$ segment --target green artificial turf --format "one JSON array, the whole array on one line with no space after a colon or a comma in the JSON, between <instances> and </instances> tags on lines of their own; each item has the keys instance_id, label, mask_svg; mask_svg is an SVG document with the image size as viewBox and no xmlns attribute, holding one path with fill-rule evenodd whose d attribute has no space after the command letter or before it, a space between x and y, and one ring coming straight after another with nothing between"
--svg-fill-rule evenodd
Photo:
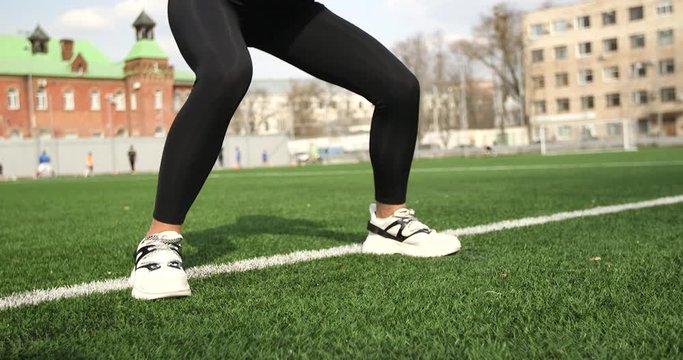
<instances>
[{"instance_id":1,"label":"green artificial turf","mask_svg":"<svg viewBox=\"0 0 683 360\"><path fill-rule=\"evenodd\" d=\"M433 259L355 255L190 281L195 295L186 299L149 302L134 301L127 290L0 311L0 358L377 358L683 358L683 204L679 204L503 231L463 238L463 251L455 256ZM408 201L422 221L438 229L450 229L512 219L683 194L683 149L661 149L636 152L548 157L528 156L469 159L416 160ZM0 297L23 291L126 276L131 268L131 253L149 222L157 179L150 175L78 178L0 183ZM373 196L369 164L354 165L214 172L190 213L185 226L184 260L186 267L226 262L305 249L317 249L362 242L368 206ZM528 169L530 165L568 165L560 169Z\"/></svg>"}]
</instances>

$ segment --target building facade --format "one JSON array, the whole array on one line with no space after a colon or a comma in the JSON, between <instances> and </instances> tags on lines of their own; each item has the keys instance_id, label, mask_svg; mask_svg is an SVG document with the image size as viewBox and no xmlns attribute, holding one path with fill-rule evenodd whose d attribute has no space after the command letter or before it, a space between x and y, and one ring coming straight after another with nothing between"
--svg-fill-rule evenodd
<instances>
[{"instance_id":1,"label":"building facade","mask_svg":"<svg viewBox=\"0 0 683 360\"><path fill-rule=\"evenodd\" d=\"M167 56L154 39L155 22L143 11L134 23L136 42L123 61L112 61L91 43L87 41L66 39L54 40L39 26L28 38L10 35L0 35L0 92L5 99L0 104L0 139L16 139L36 137L51 138L65 138L120 136L161 136L166 133L178 111L188 96L194 82L194 74L175 71Z\"/></svg>"},{"instance_id":2,"label":"building facade","mask_svg":"<svg viewBox=\"0 0 683 360\"><path fill-rule=\"evenodd\" d=\"M536 128L544 127L549 138L559 140L576 138L579 131L581 137L597 139L622 137L624 131L631 131L641 136L683 136L683 0L592 0L566 6L553 7L527 13L523 20L525 39L525 82L527 114Z\"/></svg>"}]
</instances>

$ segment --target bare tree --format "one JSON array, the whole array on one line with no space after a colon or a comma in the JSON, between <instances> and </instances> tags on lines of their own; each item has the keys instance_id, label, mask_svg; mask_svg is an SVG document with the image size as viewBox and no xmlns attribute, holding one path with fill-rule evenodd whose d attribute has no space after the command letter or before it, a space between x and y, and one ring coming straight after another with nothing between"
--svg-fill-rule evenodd
<instances>
[{"instance_id":1,"label":"bare tree","mask_svg":"<svg viewBox=\"0 0 683 360\"><path fill-rule=\"evenodd\" d=\"M240 104L233 117L231 124L231 133L236 134L254 134L258 133L259 129L268 127L268 121L275 116L275 112L265 106L269 96L267 91L263 89L257 89L252 91L250 90Z\"/></svg>"},{"instance_id":2,"label":"bare tree","mask_svg":"<svg viewBox=\"0 0 683 360\"><path fill-rule=\"evenodd\" d=\"M500 109L503 115L500 124L502 141L505 141L505 122L510 120L506 103L511 102L519 103L521 116L520 122L527 126L528 135L531 136L531 128L526 120L524 107L523 58L523 36L521 22L521 11L505 3L499 3L493 7L491 14L484 15L473 30L474 40L465 40L459 41L454 45L492 71L496 77L495 82L499 87L501 102Z\"/></svg>"},{"instance_id":3,"label":"bare tree","mask_svg":"<svg viewBox=\"0 0 683 360\"><path fill-rule=\"evenodd\" d=\"M287 96L288 105L292 113L294 134L294 138L307 137L314 137L323 135L323 126L317 122L314 115L314 107L315 103L322 96L322 90L320 86L317 82L293 82Z\"/></svg>"}]
</instances>

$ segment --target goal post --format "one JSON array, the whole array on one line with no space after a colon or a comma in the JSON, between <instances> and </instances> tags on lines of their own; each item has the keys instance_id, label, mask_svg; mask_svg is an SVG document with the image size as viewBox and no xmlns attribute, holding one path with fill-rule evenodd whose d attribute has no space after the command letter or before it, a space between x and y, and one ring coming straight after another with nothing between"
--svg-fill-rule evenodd
<instances>
[{"instance_id":1,"label":"goal post","mask_svg":"<svg viewBox=\"0 0 683 360\"><path fill-rule=\"evenodd\" d=\"M621 119L619 120L611 120L584 122L545 122L536 124L535 131L542 155L589 152L637 151L636 142L637 123L630 119Z\"/></svg>"}]
</instances>

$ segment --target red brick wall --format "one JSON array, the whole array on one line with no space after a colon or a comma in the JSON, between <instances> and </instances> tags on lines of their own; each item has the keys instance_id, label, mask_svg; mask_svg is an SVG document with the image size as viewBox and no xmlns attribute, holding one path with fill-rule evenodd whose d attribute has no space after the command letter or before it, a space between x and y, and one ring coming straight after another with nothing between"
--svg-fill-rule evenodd
<instances>
[{"instance_id":1,"label":"red brick wall","mask_svg":"<svg viewBox=\"0 0 683 360\"><path fill-rule=\"evenodd\" d=\"M76 134L80 137L91 137L95 132L109 136L113 133L108 127L110 113L114 132L120 128L127 128L128 122L126 111L116 111L112 106L111 111L107 108L106 95L124 90L123 83L117 80L103 80L52 78L47 80L47 90L50 106L48 111L36 111L37 127L41 129L49 129L54 127L54 132L57 137L61 137L67 134ZM75 98L75 107L73 111L65 110L64 93L68 90L73 90ZM90 93L94 90L98 90L100 94L101 109L97 111L91 110Z\"/></svg>"},{"instance_id":2,"label":"red brick wall","mask_svg":"<svg viewBox=\"0 0 683 360\"><path fill-rule=\"evenodd\" d=\"M174 83L173 68L164 61L155 60L136 60L126 68L129 75L125 80L110 80L36 77L33 80L33 104L35 109L36 103L35 97L39 81L45 80L49 103L48 110L35 111L37 129L49 132L52 128L56 137L62 137L68 134L75 134L79 137L92 137L96 132L108 137L123 129L130 136L152 136L160 125L166 134L175 116L173 103L174 97ZM0 76L0 138L8 138L13 129L20 130L24 137L32 137L32 131L29 116L28 82L26 77L12 76ZM124 93L126 105L125 111L117 111L111 104L111 118L113 126L109 128L109 113L106 98L107 94L114 94L120 90ZM20 92L20 109L16 111L9 110L7 95L10 88L17 88ZM64 94L65 90L73 90L75 99L75 107L73 111L64 110ZM91 110L91 91L96 89L100 92L101 107L99 111ZM163 109L155 109L155 93L157 89L163 92ZM137 110L131 110L130 96L134 90L138 93ZM153 62L158 62L159 72L153 72ZM133 89L134 83L141 83L138 90ZM190 89L191 86L180 85L179 89Z\"/></svg>"},{"instance_id":3,"label":"red brick wall","mask_svg":"<svg viewBox=\"0 0 683 360\"><path fill-rule=\"evenodd\" d=\"M0 137L7 137L13 129L22 131L23 136L29 136L30 132L30 124L29 124L27 88L28 83L26 77L12 76L0 76ZM8 92L11 87L20 91L20 109L17 111L8 110Z\"/></svg>"},{"instance_id":4,"label":"red brick wall","mask_svg":"<svg viewBox=\"0 0 683 360\"><path fill-rule=\"evenodd\" d=\"M173 103L174 79L174 72L173 67L169 65L167 60L153 59L138 59L126 63L124 70L126 77L126 86L128 90L128 98L134 90L138 95L138 105L137 110L131 112L131 127L133 136L152 136L157 128L161 127L166 134L174 118ZM163 107L158 110L155 105L155 94L158 90L162 92ZM135 90L135 84L139 84L139 88Z\"/></svg>"}]
</instances>

